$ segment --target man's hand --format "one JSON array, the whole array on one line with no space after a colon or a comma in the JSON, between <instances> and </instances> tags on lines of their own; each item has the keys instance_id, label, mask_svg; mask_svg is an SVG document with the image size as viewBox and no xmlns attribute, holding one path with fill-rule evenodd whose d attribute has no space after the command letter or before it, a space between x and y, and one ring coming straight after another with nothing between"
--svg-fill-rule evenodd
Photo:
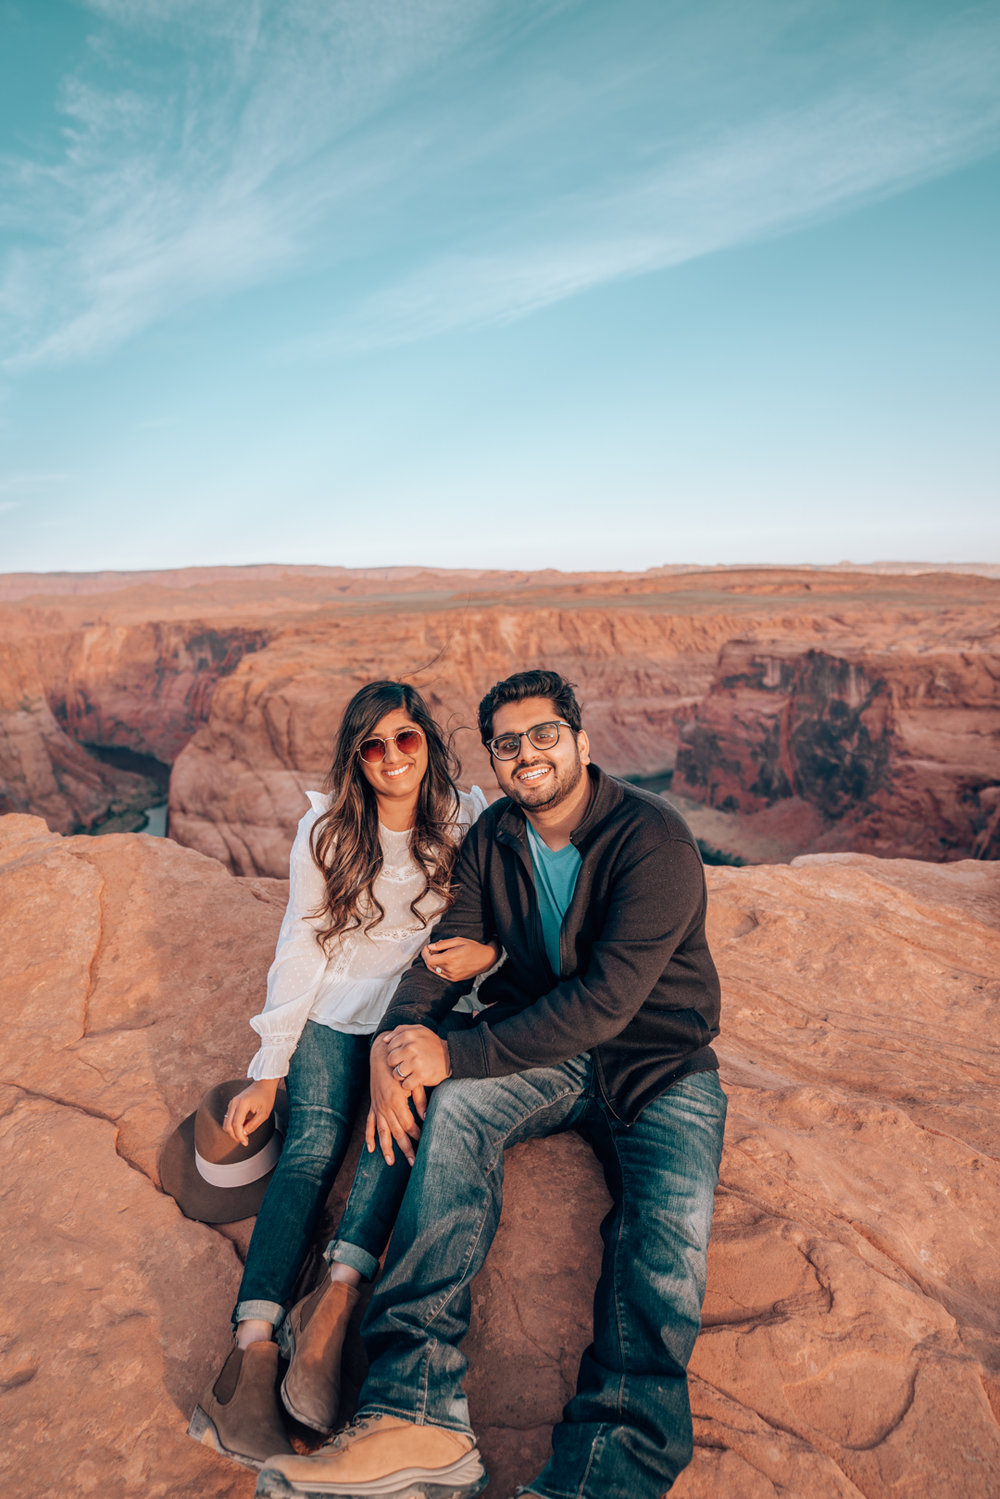
<instances>
[{"instance_id":1,"label":"man's hand","mask_svg":"<svg viewBox=\"0 0 1000 1499\"><path fill-rule=\"evenodd\" d=\"M279 1078L256 1080L235 1096L229 1103L223 1123L224 1130L240 1145L247 1146L250 1134L255 1131L270 1115L274 1107Z\"/></svg>"},{"instance_id":2,"label":"man's hand","mask_svg":"<svg viewBox=\"0 0 1000 1499\"><path fill-rule=\"evenodd\" d=\"M421 956L426 966L433 972L451 982L456 982L474 978L488 971L498 962L500 954L499 943L482 944L469 939L455 937L429 943L422 949Z\"/></svg>"},{"instance_id":3,"label":"man's hand","mask_svg":"<svg viewBox=\"0 0 1000 1499\"><path fill-rule=\"evenodd\" d=\"M388 1058L389 1034L376 1037L370 1052L370 1083L371 1103L366 1124L366 1141L369 1152L374 1151L377 1139L387 1164L394 1163L394 1141L412 1167L415 1160L415 1142L419 1139L420 1124L414 1116L414 1108L422 1121L426 1113L426 1099L423 1087L417 1082L403 1084Z\"/></svg>"},{"instance_id":4,"label":"man's hand","mask_svg":"<svg viewBox=\"0 0 1000 1499\"><path fill-rule=\"evenodd\" d=\"M450 1057L447 1042L430 1029L417 1025L403 1025L388 1033L387 1059L400 1081L409 1088L419 1085L425 1088L434 1086L451 1075Z\"/></svg>"}]
</instances>

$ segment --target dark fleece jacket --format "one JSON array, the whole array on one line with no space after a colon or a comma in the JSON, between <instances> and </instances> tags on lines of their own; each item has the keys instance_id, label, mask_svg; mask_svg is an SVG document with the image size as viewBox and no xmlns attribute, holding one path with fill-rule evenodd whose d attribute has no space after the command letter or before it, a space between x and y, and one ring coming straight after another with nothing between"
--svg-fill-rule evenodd
<instances>
[{"instance_id":1,"label":"dark fleece jacket","mask_svg":"<svg viewBox=\"0 0 1000 1499\"><path fill-rule=\"evenodd\" d=\"M433 935L499 941L507 956L478 992L487 1006L469 1027L448 1036L454 1077L498 1076L562 1062L582 1052L592 1052L601 1093L618 1118L631 1122L648 1102L685 1075L719 1066L709 1041L719 1032L720 989L705 935L706 887L699 851L682 817L666 801L590 767L593 794L588 812L571 836L582 861L573 897L561 929L561 974L554 974L546 957L523 812L507 797L485 811L467 835L454 875L455 901ZM444 981L418 959L402 978L378 1031L408 1023L436 1028L471 985Z\"/></svg>"}]
</instances>

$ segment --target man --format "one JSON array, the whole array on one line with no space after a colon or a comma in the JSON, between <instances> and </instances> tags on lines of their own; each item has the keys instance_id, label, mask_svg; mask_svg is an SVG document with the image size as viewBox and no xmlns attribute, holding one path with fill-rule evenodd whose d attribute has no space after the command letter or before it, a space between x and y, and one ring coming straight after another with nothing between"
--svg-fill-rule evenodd
<instances>
[{"instance_id":1,"label":"man","mask_svg":"<svg viewBox=\"0 0 1000 1499\"><path fill-rule=\"evenodd\" d=\"M589 1140L603 1167L614 1205L603 1227L603 1265L595 1300L594 1340L582 1357L576 1392L553 1434L553 1455L524 1494L548 1499L655 1499L667 1490L693 1453L686 1367L697 1334L725 1111L711 1040L718 1032L719 985L705 937L705 883L698 850L682 818L663 800L607 776L593 765L572 687L555 673L536 669L494 685L481 704L478 723L504 797L485 812L467 837L457 869L455 902L444 923L450 936L500 941L507 958L479 990L487 1008L443 1038L438 1030L464 990L419 964L405 974L371 1050L372 1130L390 1154L393 1140L412 1153L409 1095L434 1087L407 1193L364 1331L370 1366L356 1422L315 1456L269 1458L257 1488L260 1495L468 1499L486 1486L462 1386L471 1281L484 1262L500 1215L504 1148L513 1143L575 1127Z\"/></svg>"}]
</instances>

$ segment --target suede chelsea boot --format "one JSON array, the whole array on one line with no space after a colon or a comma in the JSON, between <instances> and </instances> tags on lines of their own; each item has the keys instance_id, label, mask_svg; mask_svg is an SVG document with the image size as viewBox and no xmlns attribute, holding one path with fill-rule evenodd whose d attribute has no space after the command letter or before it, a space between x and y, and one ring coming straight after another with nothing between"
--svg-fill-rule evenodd
<instances>
[{"instance_id":1,"label":"suede chelsea boot","mask_svg":"<svg viewBox=\"0 0 1000 1499\"><path fill-rule=\"evenodd\" d=\"M328 1436L336 1427L340 1401L342 1351L349 1322L360 1291L343 1282L326 1280L289 1312L282 1330L289 1367L281 1386L281 1398L286 1410L301 1424Z\"/></svg>"},{"instance_id":2,"label":"suede chelsea boot","mask_svg":"<svg viewBox=\"0 0 1000 1499\"><path fill-rule=\"evenodd\" d=\"M188 1434L204 1444L244 1465L260 1470L266 1459L277 1454L291 1455L293 1450L286 1437L277 1396L278 1350L274 1341L262 1341L243 1349L234 1347L213 1382L207 1388L189 1423Z\"/></svg>"}]
</instances>

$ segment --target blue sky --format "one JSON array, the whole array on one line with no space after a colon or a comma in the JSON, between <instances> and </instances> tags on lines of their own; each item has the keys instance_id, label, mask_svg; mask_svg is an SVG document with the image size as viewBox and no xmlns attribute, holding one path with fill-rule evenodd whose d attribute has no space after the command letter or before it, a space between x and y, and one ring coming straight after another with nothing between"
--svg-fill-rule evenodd
<instances>
[{"instance_id":1,"label":"blue sky","mask_svg":"<svg viewBox=\"0 0 1000 1499\"><path fill-rule=\"evenodd\" d=\"M593 568L903 558L1000 561L996 412L1000 409L1000 5L945 0L179 0L0 0L0 571L262 562Z\"/></svg>"}]
</instances>

